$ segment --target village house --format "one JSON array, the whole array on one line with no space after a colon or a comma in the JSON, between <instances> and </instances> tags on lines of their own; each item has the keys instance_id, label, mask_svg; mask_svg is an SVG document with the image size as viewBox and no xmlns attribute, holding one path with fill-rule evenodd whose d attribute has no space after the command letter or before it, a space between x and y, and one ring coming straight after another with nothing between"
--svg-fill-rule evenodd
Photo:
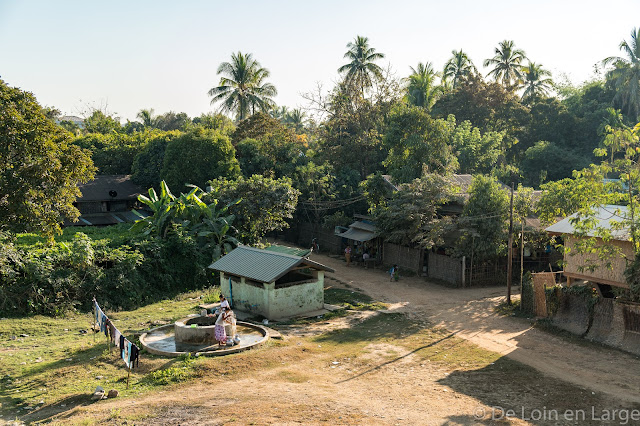
<instances>
[{"instance_id":1,"label":"village house","mask_svg":"<svg viewBox=\"0 0 640 426\"><path fill-rule=\"evenodd\" d=\"M65 222L65 226L102 226L135 221L140 218L131 211L140 207L137 197L141 194L142 188L132 182L129 175L96 175L95 179L79 186L82 194L73 205L80 211L80 217L75 223Z\"/></svg>"},{"instance_id":2,"label":"village house","mask_svg":"<svg viewBox=\"0 0 640 426\"><path fill-rule=\"evenodd\" d=\"M572 215L546 228L546 230L550 235L562 237L565 249L563 274L569 286L575 281L586 281L596 284L599 292L605 295L609 293L609 286L628 288L624 274L628 261L634 259L634 249L631 241L628 227L624 224L628 211L627 207L615 205L604 205L594 210L595 226L582 235L578 235L574 222L577 214ZM595 249L612 249L616 251L610 259L602 259L598 257L598 253L578 253L577 246L586 239L595 238ZM605 243L598 230L603 230L611 235L611 239ZM605 263L610 263L610 267L606 267Z\"/></svg>"}]
</instances>

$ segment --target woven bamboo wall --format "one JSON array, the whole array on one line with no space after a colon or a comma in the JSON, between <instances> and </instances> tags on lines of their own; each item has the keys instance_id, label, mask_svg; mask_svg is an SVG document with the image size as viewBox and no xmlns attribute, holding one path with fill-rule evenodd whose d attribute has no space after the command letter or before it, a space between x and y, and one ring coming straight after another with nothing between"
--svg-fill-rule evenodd
<instances>
[{"instance_id":1,"label":"woven bamboo wall","mask_svg":"<svg viewBox=\"0 0 640 426\"><path fill-rule=\"evenodd\" d=\"M564 270L567 273L579 274L591 278L596 282L600 279L617 282L622 284L625 283L624 271L627 265L627 259L633 259L634 255L631 241L622 241L614 240L607 243L619 249L621 253L610 260L612 267L611 269L606 268L602 260L599 260L597 254L593 253L580 254L575 252L575 244L579 237L566 235L565 240L565 248L569 248L569 253L565 253L564 258L566 264ZM584 267L592 263L602 265L591 271ZM601 247L604 243L601 239L597 238L597 246Z\"/></svg>"}]
</instances>

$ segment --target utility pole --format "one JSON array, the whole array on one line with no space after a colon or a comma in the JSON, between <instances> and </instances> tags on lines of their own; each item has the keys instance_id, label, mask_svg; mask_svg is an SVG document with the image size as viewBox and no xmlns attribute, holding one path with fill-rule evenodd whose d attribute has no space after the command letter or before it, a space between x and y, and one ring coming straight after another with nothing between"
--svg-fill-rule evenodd
<instances>
[{"instance_id":1,"label":"utility pole","mask_svg":"<svg viewBox=\"0 0 640 426\"><path fill-rule=\"evenodd\" d=\"M509 232L508 243L508 254L507 277L507 304L511 306L511 296L512 274L512 264L513 254L512 250L513 242L513 202L514 188L514 184L512 181L511 185L510 208Z\"/></svg>"}]
</instances>

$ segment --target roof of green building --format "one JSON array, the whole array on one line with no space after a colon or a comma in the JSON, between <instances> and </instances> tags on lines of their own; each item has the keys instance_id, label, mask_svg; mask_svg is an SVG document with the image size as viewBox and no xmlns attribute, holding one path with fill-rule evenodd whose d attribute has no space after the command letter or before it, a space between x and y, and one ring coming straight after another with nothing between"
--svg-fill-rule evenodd
<instances>
[{"instance_id":1,"label":"roof of green building","mask_svg":"<svg viewBox=\"0 0 640 426\"><path fill-rule=\"evenodd\" d=\"M275 281L294 268L301 266L305 266L313 269L334 272L334 270L326 266L303 257L282 253L243 246L241 245L209 266L209 268L229 274L242 277L248 278L255 281L266 283L270 283Z\"/></svg>"}]
</instances>

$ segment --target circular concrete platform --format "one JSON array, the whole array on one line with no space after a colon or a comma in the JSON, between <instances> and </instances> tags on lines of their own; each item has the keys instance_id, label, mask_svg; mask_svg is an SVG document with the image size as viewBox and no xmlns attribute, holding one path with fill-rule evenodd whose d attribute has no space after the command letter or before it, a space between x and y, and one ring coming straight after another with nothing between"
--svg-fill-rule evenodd
<instances>
[{"instance_id":1,"label":"circular concrete platform","mask_svg":"<svg viewBox=\"0 0 640 426\"><path fill-rule=\"evenodd\" d=\"M174 324L165 325L151 330L141 335L139 340L144 349L153 354L163 356L174 357L189 354L208 356L221 356L239 352L257 347L265 343L270 337L268 329L259 325L238 321L237 324L237 332L240 338L240 343L233 346L224 346L220 348L217 343L213 344L204 342L200 344L192 343L185 343L177 342L175 338L175 328L179 321ZM208 334L207 330L203 330L203 334Z\"/></svg>"}]
</instances>

